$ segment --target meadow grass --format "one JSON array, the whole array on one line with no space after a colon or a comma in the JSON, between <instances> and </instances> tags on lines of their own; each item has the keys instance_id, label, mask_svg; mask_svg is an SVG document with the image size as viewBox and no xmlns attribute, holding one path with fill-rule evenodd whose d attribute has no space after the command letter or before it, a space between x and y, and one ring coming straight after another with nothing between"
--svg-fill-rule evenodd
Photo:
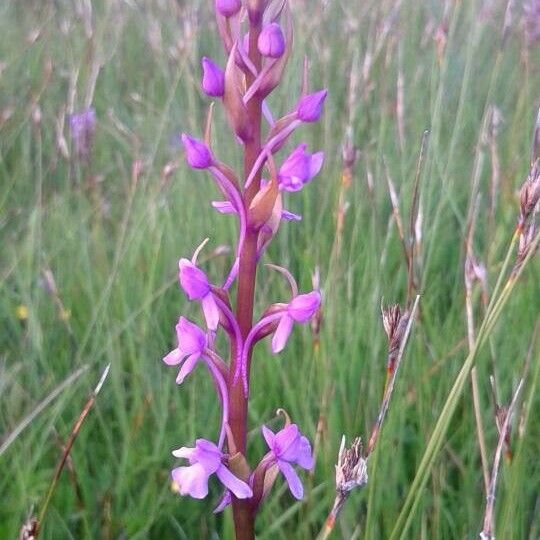
<instances>
[{"instance_id":1,"label":"meadow grass","mask_svg":"<svg viewBox=\"0 0 540 540\"><path fill-rule=\"evenodd\" d=\"M233 538L231 514L212 515L219 490L202 503L172 493L169 472L175 462L169 451L200 436L212 438L220 418L208 379L196 372L179 390L160 358L171 349L174 320L181 314L197 315L177 286L177 261L210 235L208 251L233 242L234 222L213 212L207 201L216 194L210 179L189 171L173 135L183 131L202 133L207 102L199 88L201 54L221 60L209 1L140 0L70 1L4 0L0 6L0 307L0 538L13 538L30 512L39 510L69 432L107 363L112 370L74 445L43 524L41 538ZM276 426L275 409L283 406L313 440L318 432L317 465L302 503L293 501L281 480L256 521L258 538L312 538L318 533L334 500L334 468L341 435L368 437L379 407L385 379L386 340L380 318L380 302L406 302L407 268L389 197L388 176L398 191L400 211L407 230L423 133L428 130L426 153L419 181L421 223L416 270L420 306L381 436L368 469L369 485L351 495L334 533L335 537L377 539L402 534L407 538L475 538L482 525L485 496L470 385L466 384L422 489L411 493L411 486L442 409L468 353L463 267L468 214L480 196L473 248L487 269L492 292L514 230L519 206L517 191L528 173L531 136L538 106L540 48L526 47L518 8L502 42L506 2L326 1L293 0L297 44L283 84L269 102L276 115L287 112L298 94L304 51L311 60L312 88L330 88L323 123L305 133L312 149L324 148L327 158L322 174L303 191L288 198L288 208L303 214L303 222L283 225L266 259L289 267L304 291L311 288L311 272L319 265L325 303L320 348L315 347L308 327L295 330L288 351L274 358L263 344L256 347L250 409L252 463L265 451L257 426L264 422ZM520 378L539 315L540 269L537 260L530 260L476 358L480 403L490 466L498 438L489 379L494 367L501 403L508 404ZM502 464L495 509L497 537L539 538L539 346L532 343L531 366L522 394L520 430L513 430L513 459ZM96 108L97 124L91 163L74 160L66 115L90 104ZM271 301L286 298L286 288L274 272L263 268L259 276L258 313ZM348 130L359 152L350 187L343 186L341 149ZM215 152L226 161L239 163L237 144L221 136L222 112L216 112ZM216 281L226 274L231 255L219 255L208 268ZM486 128L495 106L503 118L495 133ZM473 299L478 328L484 311L477 287ZM494 202L489 196L494 171L499 172L500 186ZM407 496L415 498L415 513L401 513ZM57 296L46 285L46 270L54 275ZM407 531L394 529L405 520L411 524ZM344 229L335 227L341 211Z\"/></svg>"}]
</instances>

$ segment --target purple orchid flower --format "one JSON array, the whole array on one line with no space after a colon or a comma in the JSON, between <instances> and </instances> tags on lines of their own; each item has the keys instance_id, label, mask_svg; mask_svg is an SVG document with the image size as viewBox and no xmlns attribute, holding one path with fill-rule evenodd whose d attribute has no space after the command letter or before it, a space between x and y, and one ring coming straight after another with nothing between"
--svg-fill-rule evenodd
<instances>
[{"instance_id":1,"label":"purple orchid flower","mask_svg":"<svg viewBox=\"0 0 540 540\"><path fill-rule=\"evenodd\" d=\"M290 424L275 434L270 429L263 425L262 432L265 440L270 450L270 459L274 461L284 476L291 492L296 499L301 500L304 492L302 483L298 475L292 465L297 465L307 470L312 470L314 463L310 442L300 431L296 424Z\"/></svg>"},{"instance_id":2,"label":"purple orchid flower","mask_svg":"<svg viewBox=\"0 0 540 540\"><path fill-rule=\"evenodd\" d=\"M299 191L306 184L315 176L320 172L324 159L324 152L317 152L313 154L306 152L307 145L304 143L296 147L283 163L279 171L278 176L280 189L291 192Z\"/></svg>"},{"instance_id":3,"label":"purple orchid flower","mask_svg":"<svg viewBox=\"0 0 540 540\"><path fill-rule=\"evenodd\" d=\"M272 352L276 354L282 351L285 347L293 327L294 322L303 324L309 321L319 308L321 301L321 296L319 291L313 291L306 294L301 294L294 297L283 312L279 320L279 323L272 340Z\"/></svg>"},{"instance_id":4,"label":"purple orchid flower","mask_svg":"<svg viewBox=\"0 0 540 540\"><path fill-rule=\"evenodd\" d=\"M176 380L177 384L181 384L185 378L194 368L202 356L207 344L207 339L205 333L197 326L184 317L181 316L176 327L176 331L178 342L178 347L174 349L163 358L163 361L170 366L183 364L179 372Z\"/></svg>"},{"instance_id":5,"label":"purple orchid flower","mask_svg":"<svg viewBox=\"0 0 540 540\"><path fill-rule=\"evenodd\" d=\"M215 473L223 485L239 499L244 499L252 496L252 490L249 485L234 475L224 464L225 455L213 442L203 439L197 439L195 448L182 447L172 452L175 457L187 459L191 466L182 466L172 470L172 478L178 486L181 495L188 495L197 499L203 499L208 493L208 478Z\"/></svg>"},{"instance_id":6,"label":"purple orchid flower","mask_svg":"<svg viewBox=\"0 0 540 540\"><path fill-rule=\"evenodd\" d=\"M179 262L179 278L181 286L190 301L196 300L200 300L203 312L207 325L210 330L217 330L219 322L219 310L214 295L212 291L212 287L205 273L196 266L192 261L182 258Z\"/></svg>"}]
</instances>

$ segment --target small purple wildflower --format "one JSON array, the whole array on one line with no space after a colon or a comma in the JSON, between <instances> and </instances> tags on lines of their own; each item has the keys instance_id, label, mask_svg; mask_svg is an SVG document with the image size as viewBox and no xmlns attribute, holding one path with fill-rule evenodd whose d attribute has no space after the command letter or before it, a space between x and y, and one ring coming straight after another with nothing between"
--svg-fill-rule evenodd
<instances>
[{"instance_id":1,"label":"small purple wildflower","mask_svg":"<svg viewBox=\"0 0 540 540\"><path fill-rule=\"evenodd\" d=\"M294 497L299 500L303 498L304 491L302 483L298 475L292 465L297 465L307 470L312 470L314 463L310 442L300 431L296 424L290 424L275 434L270 429L263 425L262 432L265 440L271 452L270 457L275 463L283 474Z\"/></svg>"},{"instance_id":2,"label":"small purple wildflower","mask_svg":"<svg viewBox=\"0 0 540 540\"><path fill-rule=\"evenodd\" d=\"M298 146L286 159L281 166L278 176L280 189L291 192L298 191L315 176L320 172L324 159L324 152L318 152L311 154L306 152L307 145L304 143Z\"/></svg>"},{"instance_id":3,"label":"small purple wildflower","mask_svg":"<svg viewBox=\"0 0 540 540\"><path fill-rule=\"evenodd\" d=\"M263 29L258 39L258 47L259 51L263 56L276 59L281 57L285 51L285 38L282 30L279 24L274 22L266 25Z\"/></svg>"},{"instance_id":4,"label":"small purple wildflower","mask_svg":"<svg viewBox=\"0 0 540 540\"><path fill-rule=\"evenodd\" d=\"M192 168L199 169L205 169L210 167L213 163L212 155L210 150L204 142L183 133L181 137L184 146L187 162Z\"/></svg>"},{"instance_id":5,"label":"small purple wildflower","mask_svg":"<svg viewBox=\"0 0 540 540\"><path fill-rule=\"evenodd\" d=\"M319 291L313 291L306 294L300 294L294 297L283 312L279 320L279 323L272 339L272 351L277 354L283 350L287 342L292 330L294 322L303 324L309 321L316 312L320 305L321 301L321 296Z\"/></svg>"},{"instance_id":6,"label":"small purple wildflower","mask_svg":"<svg viewBox=\"0 0 540 540\"><path fill-rule=\"evenodd\" d=\"M174 349L162 359L168 365L178 365L183 364L179 372L176 380L177 384L181 384L185 378L193 369L202 356L207 342L205 333L196 325L184 317L180 317L176 329L178 343L178 347Z\"/></svg>"},{"instance_id":7,"label":"small purple wildflower","mask_svg":"<svg viewBox=\"0 0 540 540\"><path fill-rule=\"evenodd\" d=\"M179 262L179 278L181 286L190 301L196 300L200 300L207 325L210 330L216 330L219 322L219 310L212 291L212 288L206 274L188 259L182 258Z\"/></svg>"},{"instance_id":8,"label":"small purple wildflower","mask_svg":"<svg viewBox=\"0 0 540 540\"><path fill-rule=\"evenodd\" d=\"M318 121L322 113L325 100L327 96L327 89L323 89L314 93L303 96L300 100L297 106L297 118L303 122L309 123Z\"/></svg>"},{"instance_id":9,"label":"small purple wildflower","mask_svg":"<svg viewBox=\"0 0 540 540\"><path fill-rule=\"evenodd\" d=\"M91 153L96 121L95 108L89 107L71 115L69 119L70 130L74 148L75 154L78 159L88 160Z\"/></svg>"},{"instance_id":10,"label":"small purple wildflower","mask_svg":"<svg viewBox=\"0 0 540 540\"><path fill-rule=\"evenodd\" d=\"M210 59L206 57L202 57L202 64L203 73L202 82L202 88L206 95L213 97L222 97L224 93L224 71Z\"/></svg>"},{"instance_id":11,"label":"small purple wildflower","mask_svg":"<svg viewBox=\"0 0 540 540\"><path fill-rule=\"evenodd\" d=\"M197 439L195 448L182 447L172 452L175 457L187 459L191 466L182 466L172 470L172 478L177 485L181 495L188 495L197 499L203 499L208 493L208 478L215 473L223 485L233 493L238 499L244 499L252 496L252 491L249 485L235 476L224 464L225 455L213 442L203 439Z\"/></svg>"}]
</instances>

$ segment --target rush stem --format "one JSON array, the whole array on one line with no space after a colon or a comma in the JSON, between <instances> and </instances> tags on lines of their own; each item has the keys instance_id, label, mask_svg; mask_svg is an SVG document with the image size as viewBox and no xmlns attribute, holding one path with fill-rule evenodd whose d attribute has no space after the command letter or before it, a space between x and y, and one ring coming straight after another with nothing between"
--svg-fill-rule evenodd
<instances>
[{"instance_id":1,"label":"rush stem","mask_svg":"<svg viewBox=\"0 0 540 540\"><path fill-rule=\"evenodd\" d=\"M257 262L257 250L258 232L249 229L249 223L245 239L240 253L236 310L236 317L244 341L247 336L253 324L253 309ZM245 455L246 451L247 421L247 412L248 402L244 392L241 378L234 384L237 357L236 350L231 350L231 365L229 383L229 424L237 450ZM246 179L252 169L261 149L261 126L262 104L261 100L258 96L254 96L247 105L248 112L253 130L253 138L245 144L244 153L244 172ZM252 540L254 536L254 526L255 514L250 500L238 500L233 496L232 503L236 540ZM260 70L261 58L257 48L257 42L261 29L261 21L250 25L249 44L250 58L256 68ZM259 170L250 186L244 193L244 200L245 208L249 208L250 203L260 188L261 171ZM247 77L248 88L253 81L253 77L250 73ZM248 357L247 376L249 385L249 363L252 358Z\"/></svg>"}]
</instances>

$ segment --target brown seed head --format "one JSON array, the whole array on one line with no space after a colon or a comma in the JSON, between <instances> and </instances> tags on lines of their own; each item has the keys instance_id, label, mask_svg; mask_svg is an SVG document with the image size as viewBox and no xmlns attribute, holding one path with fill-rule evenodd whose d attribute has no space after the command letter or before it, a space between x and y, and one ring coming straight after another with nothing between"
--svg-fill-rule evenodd
<instances>
[{"instance_id":1,"label":"brown seed head","mask_svg":"<svg viewBox=\"0 0 540 540\"><path fill-rule=\"evenodd\" d=\"M368 480L367 469L367 462L362 455L362 444L360 438L355 438L349 448L345 448L345 435L342 439L338 456L338 461L336 465L336 491L342 495L346 494L356 487L361 487L366 484Z\"/></svg>"}]
</instances>

